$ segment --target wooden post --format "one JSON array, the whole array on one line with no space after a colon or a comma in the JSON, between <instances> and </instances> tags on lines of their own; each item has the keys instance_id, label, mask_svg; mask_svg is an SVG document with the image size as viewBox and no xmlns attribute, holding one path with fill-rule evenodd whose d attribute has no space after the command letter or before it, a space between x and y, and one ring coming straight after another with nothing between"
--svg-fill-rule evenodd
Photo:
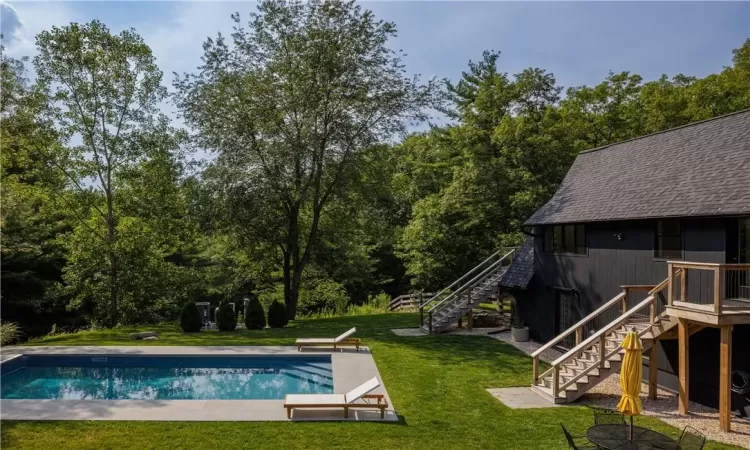
<instances>
[{"instance_id":1,"label":"wooden post","mask_svg":"<svg viewBox=\"0 0 750 450\"><path fill-rule=\"evenodd\" d=\"M731 378L732 338L732 325L725 325L721 327L720 354L720 397L719 401L720 427L722 431L729 432L731 427Z\"/></svg>"},{"instance_id":2,"label":"wooden post","mask_svg":"<svg viewBox=\"0 0 750 450\"><path fill-rule=\"evenodd\" d=\"M538 383L538 363L539 359L538 356L534 356L532 360L533 372L533 385L537 385Z\"/></svg>"},{"instance_id":3,"label":"wooden post","mask_svg":"<svg viewBox=\"0 0 750 450\"><path fill-rule=\"evenodd\" d=\"M671 262L667 263L668 268L668 272L667 299L668 305L672 307L673 299L673 276L674 270ZM684 269L681 275L684 276Z\"/></svg>"},{"instance_id":4,"label":"wooden post","mask_svg":"<svg viewBox=\"0 0 750 450\"><path fill-rule=\"evenodd\" d=\"M648 396L650 399L657 400L658 378L658 340L654 339L649 355L649 381Z\"/></svg>"},{"instance_id":5,"label":"wooden post","mask_svg":"<svg viewBox=\"0 0 750 450\"><path fill-rule=\"evenodd\" d=\"M629 289L625 287L624 292L625 296L624 294L622 301L621 309L621 313L624 314L626 313L628 309L628 305Z\"/></svg>"},{"instance_id":6,"label":"wooden post","mask_svg":"<svg viewBox=\"0 0 750 450\"><path fill-rule=\"evenodd\" d=\"M600 338L599 345L599 358L600 368L604 369L605 365L605 361L606 343L605 336L603 333Z\"/></svg>"},{"instance_id":7,"label":"wooden post","mask_svg":"<svg viewBox=\"0 0 750 450\"><path fill-rule=\"evenodd\" d=\"M463 316L460 316L458 321L457 328L459 328L459 329L463 327Z\"/></svg>"},{"instance_id":8,"label":"wooden post","mask_svg":"<svg viewBox=\"0 0 750 450\"><path fill-rule=\"evenodd\" d=\"M581 326L576 329L575 336L576 346L577 346L582 342L583 338L583 327Z\"/></svg>"},{"instance_id":9,"label":"wooden post","mask_svg":"<svg viewBox=\"0 0 750 450\"><path fill-rule=\"evenodd\" d=\"M473 310L470 309L467 314L467 327L470 332L473 328Z\"/></svg>"},{"instance_id":10,"label":"wooden post","mask_svg":"<svg viewBox=\"0 0 750 450\"><path fill-rule=\"evenodd\" d=\"M553 378L552 391L553 397L557 398L559 391L559 367L554 365L553 370Z\"/></svg>"},{"instance_id":11,"label":"wooden post","mask_svg":"<svg viewBox=\"0 0 750 450\"><path fill-rule=\"evenodd\" d=\"M722 307L721 302L723 296L722 293L723 279L722 274L721 267L716 267L714 270L714 312L717 314L721 314Z\"/></svg>"},{"instance_id":12,"label":"wooden post","mask_svg":"<svg viewBox=\"0 0 750 450\"><path fill-rule=\"evenodd\" d=\"M689 324L687 320L683 318L678 318L678 337L679 385L678 410L680 414L688 414L689 410Z\"/></svg>"},{"instance_id":13,"label":"wooden post","mask_svg":"<svg viewBox=\"0 0 750 450\"><path fill-rule=\"evenodd\" d=\"M684 302L688 302L687 295L687 287L688 273L688 269L683 268L681 272L680 281L680 301Z\"/></svg>"}]
</instances>

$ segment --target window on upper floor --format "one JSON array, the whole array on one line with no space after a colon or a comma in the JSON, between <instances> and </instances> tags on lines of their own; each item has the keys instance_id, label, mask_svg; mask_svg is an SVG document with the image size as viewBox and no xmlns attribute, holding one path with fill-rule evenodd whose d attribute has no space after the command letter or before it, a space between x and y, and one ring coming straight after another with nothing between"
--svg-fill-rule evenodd
<instances>
[{"instance_id":1,"label":"window on upper floor","mask_svg":"<svg viewBox=\"0 0 750 450\"><path fill-rule=\"evenodd\" d=\"M581 224L571 224L567 225L544 226L544 251L550 253L562 253L583 255L587 254L587 248L585 236L585 226Z\"/></svg>"},{"instance_id":2,"label":"window on upper floor","mask_svg":"<svg viewBox=\"0 0 750 450\"><path fill-rule=\"evenodd\" d=\"M666 259L682 259L682 246L681 225L679 219L659 219L656 225L654 254L655 258Z\"/></svg>"}]
</instances>

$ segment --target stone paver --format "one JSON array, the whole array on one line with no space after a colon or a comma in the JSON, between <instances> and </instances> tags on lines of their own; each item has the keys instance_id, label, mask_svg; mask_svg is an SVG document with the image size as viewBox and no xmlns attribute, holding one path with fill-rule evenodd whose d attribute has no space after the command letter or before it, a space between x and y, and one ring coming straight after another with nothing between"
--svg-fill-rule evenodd
<instances>
[{"instance_id":1,"label":"stone paver","mask_svg":"<svg viewBox=\"0 0 750 450\"><path fill-rule=\"evenodd\" d=\"M392 332L398 336L405 337L414 337L425 336L429 335L420 328L406 328L404 329L391 329Z\"/></svg>"},{"instance_id":2,"label":"stone paver","mask_svg":"<svg viewBox=\"0 0 750 450\"><path fill-rule=\"evenodd\" d=\"M2 399L0 403L0 420L127 420L150 421L287 421L286 409L282 407L285 400L58 400ZM3 347L3 356L20 354L73 355L199 355L267 356L280 355L284 356L331 355L334 393L345 393L371 378L376 376L381 382L381 386L373 392L384 394L389 406L384 419L380 419L379 411L359 409L350 411L349 418L343 418L343 409L319 410L294 409L293 421L313 420L318 421L398 421L397 416L369 349L361 346L359 352L353 349L327 350L320 348L298 352L295 346L154 346L143 347L131 346L89 346L29 347Z\"/></svg>"},{"instance_id":3,"label":"stone paver","mask_svg":"<svg viewBox=\"0 0 750 450\"><path fill-rule=\"evenodd\" d=\"M551 403L532 391L531 387L512 387L506 388L487 389L488 392L501 402L507 406L514 409L546 408L564 406Z\"/></svg>"}]
</instances>

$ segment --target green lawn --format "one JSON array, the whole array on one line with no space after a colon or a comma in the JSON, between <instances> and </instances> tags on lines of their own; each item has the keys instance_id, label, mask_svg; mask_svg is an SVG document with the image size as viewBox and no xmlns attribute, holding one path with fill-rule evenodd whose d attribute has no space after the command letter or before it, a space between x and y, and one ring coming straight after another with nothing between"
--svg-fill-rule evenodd
<instances>
[{"instance_id":1,"label":"green lawn","mask_svg":"<svg viewBox=\"0 0 750 450\"><path fill-rule=\"evenodd\" d=\"M185 335L177 327L168 325L138 328L159 331L159 341L144 341L142 345L291 345L298 336L334 336L353 326L358 327L358 334L370 348L400 419L400 423L390 423L192 422L2 422L2 448L72 449L95 448L279 448L375 448L398 449L424 448L431 449L563 449L567 447L560 430L561 422L581 435L592 422L592 414L583 406L511 411L486 392L485 388L530 385L531 360L513 347L488 337L440 336L405 338L394 336L388 329L416 326L419 315L409 313L297 321L285 329L227 333L211 331ZM29 345L134 345L127 335L137 328L120 328L112 331L99 331L46 338ZM635 422L676 437L679 431L653 418L638 417ZM709 442L708 449L734 448Z\"/></svg>"}]
</instances>

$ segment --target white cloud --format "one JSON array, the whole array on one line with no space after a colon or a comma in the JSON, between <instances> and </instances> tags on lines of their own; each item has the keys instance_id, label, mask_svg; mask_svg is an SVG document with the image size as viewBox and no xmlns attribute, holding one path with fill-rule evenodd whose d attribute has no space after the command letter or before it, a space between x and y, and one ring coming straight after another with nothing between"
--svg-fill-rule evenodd
<instances>
[{"instance_id":1,"label":"white cloud","mask_svg":"<svg viewBox=\"0 0 750 450\"><path fill-rule=\"evenodd\" d=\"M23 28L23 24L20 19L15 9L10 5L0 1L0 33L2 34L4 43L9 43L19 39L19 35Z\"/></svg>"},{"instance_id":2,"label":"white cloud","mask_svg":"<svg viewBox=\"0 0 750 450\"><path fill-rule=\"evenodd\" d=\"M14 30L13 40L9 40L6 35L3 40L9 55L15 57L28 56L33 57L36 53L34 42L36 34L53 26L63 26L76 19L74 11L61 2L38 3L34 2L22 2L12 4L2 3L2 28L5 29L6 23L6 6L8 11L12 11L18 25Z\"/></svg>"}]
</instances>

